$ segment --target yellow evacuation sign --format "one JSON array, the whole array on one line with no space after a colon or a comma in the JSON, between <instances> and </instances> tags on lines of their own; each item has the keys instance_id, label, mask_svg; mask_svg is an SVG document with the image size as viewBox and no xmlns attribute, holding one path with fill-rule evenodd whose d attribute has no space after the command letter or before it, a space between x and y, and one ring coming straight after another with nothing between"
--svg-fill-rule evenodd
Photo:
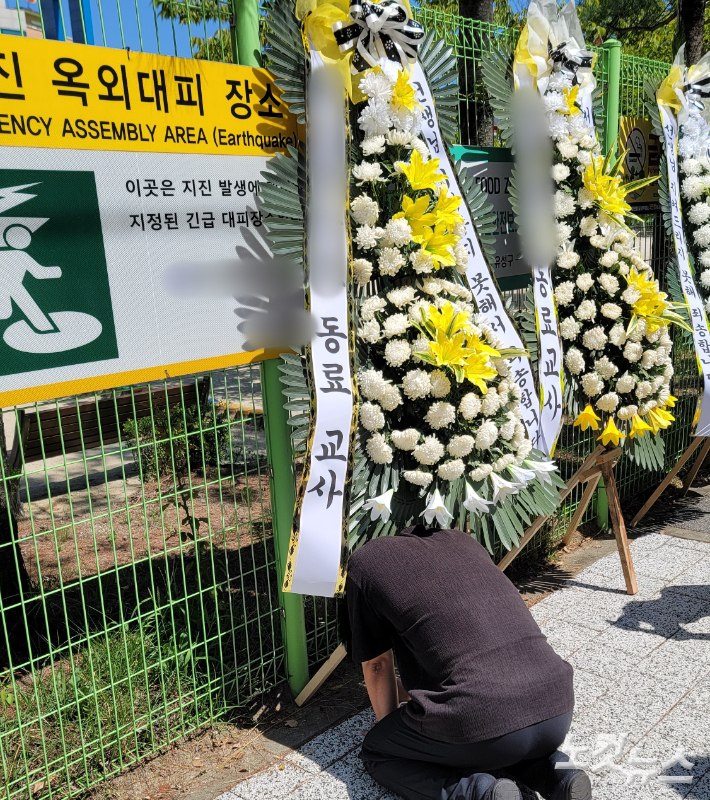
<instances>
[{"instance_id":1,"label":"yellow evacuation sign","mask_svg":"<svg viewBox=\"0 0 710 800\"><path fill-rule=\"evenodd\" d=\"M175 376L254 361L271 354L252 350L238 327L243 316L233 288L215 296L186 296L172 289L169 277L177 264L198 271L235 257L235 249L264 231L256 199L267 158L298 144L297 128L267 70L64 43L0 35L0 407Z\"/></svg>"}]
</instances>

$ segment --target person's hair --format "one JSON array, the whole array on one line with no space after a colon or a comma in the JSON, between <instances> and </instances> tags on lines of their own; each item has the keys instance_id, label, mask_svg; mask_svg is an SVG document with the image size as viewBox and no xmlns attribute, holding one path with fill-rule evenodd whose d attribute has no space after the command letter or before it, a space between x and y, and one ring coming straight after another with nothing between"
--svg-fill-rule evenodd
<instances>
[{"instance_id":1,"label":"person's hair","mask_svg":"<svg viewBox=\"0 0 710 800\"><path fill-rule=\"evenodd\" d=\"M340 642L344 644L349 655L352 651L352 631L348 611L346 594L336 599L338 633Z\"/></svg>"}]
</instances>

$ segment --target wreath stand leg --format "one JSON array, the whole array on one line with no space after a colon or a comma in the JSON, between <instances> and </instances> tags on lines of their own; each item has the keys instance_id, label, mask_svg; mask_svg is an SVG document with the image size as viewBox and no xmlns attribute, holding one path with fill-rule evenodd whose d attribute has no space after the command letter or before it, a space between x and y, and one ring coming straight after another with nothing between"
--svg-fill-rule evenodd
<instances>
[{"instance_id":1,"label":"wreath stand leg","mask_svg":"<svg viewBox=\"0 0 710 800\"><path fill-rule=\"evenodd\" d=\"M710 437L697 436L693 438L690 444L673 468L656 489L632 520L631 527L635 527L652 507L670 483L701 444L703 444L703 448L690 470L683 484L682 496L686 494L710 449Z\"/></svg>"},{"instance_id":2,"label":"wreath stand leg","mask_svg":"<svg viewBox=\"0 0 710 800\"><path fill-rule=\"evenodd\" d=\"M567 483L566 487L560 494L560 501L564 500L579 483L586 483L585 491L563 538L564 543L569 541L591 500L599 481L603 476L609 501L613 529L622 566L628 594L636 594L638 590L635 574L613 471L613 462L621 453L621 448L607 449L599 445ZM521 539L517 547L512 549L497 565L501 570L505 570L550 516L540 516L531 525Z\"/></svg>"}]
</instances>

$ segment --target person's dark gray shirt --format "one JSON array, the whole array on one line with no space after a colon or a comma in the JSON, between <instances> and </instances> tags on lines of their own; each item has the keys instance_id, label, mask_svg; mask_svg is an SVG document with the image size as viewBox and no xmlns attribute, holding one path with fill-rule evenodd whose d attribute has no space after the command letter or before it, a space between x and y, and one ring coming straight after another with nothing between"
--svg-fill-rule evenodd
<instances>
[{"instance_id":1,"label":"person's dark gray shirt","mask_svg":"<svg viewBox=\"0 0 710 800\"><path fill-rule=\"evenodd\" d=\"M401 711L405 723L430 738L455 743L475 742L496 737L571 711L574 705L572 667L554 652L532 617L517 589L492 561L486 550L467 534L452 529L429 533L421 525L396 535L370 541L351 556L346 585L346 595L352 632L352 658L357 662L369 661L393 648L403 685L412 698Z\"/></svg>"}]
</instances>

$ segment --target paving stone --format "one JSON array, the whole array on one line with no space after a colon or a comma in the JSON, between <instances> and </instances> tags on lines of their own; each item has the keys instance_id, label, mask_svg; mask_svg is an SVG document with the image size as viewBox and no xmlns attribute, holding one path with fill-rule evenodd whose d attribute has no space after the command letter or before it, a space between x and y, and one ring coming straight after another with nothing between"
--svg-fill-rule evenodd
<instances>
[{"instance_id":1,"label":"paving stone","mask_svg":"<svg viewBox=\"0 0 710 800\"><path fill-rule=\"evenodd\" d=\"M702 557L702 553L695 549L679 547L674 547L672 557L668 554L667 548L649 554L635 562L636 571L638 575L646 575L670 581L699 561Z\"/></svg>"},{"instance_id":2,"label":"paving stone","mask_svg":"<svg viewBox=\"0 0 710 800\"><path fill-rule=\"evenodd\" d=\"M565 658L594 639L599 633L588 628L576 625L567 619L554 618L541 627L541 631L547 637L548 642L559 655Z\"/></svg>"},{"instance_id":3,"label":"paving stone","mask_svg":"<svg viewBox=\"0 0 710 800\"><path fill-rule=\"evenodd\" d=\"M231 794L244 800L273 800L278 797L282 797L306 781L312 778L311 774L291 764L282 764L267 769L239 784L231 790ZM230 793L219 798L216 800L231 800Z\"/></svg>"},{"instance_id":4,"label":"paving stone","mask_svg":"<svg viewBox=\"0 0 710 800\"><path fill-rule=\"evenodd\" d=\"M632 557L637 557L643 554L654 551L662 547L670 545L672 541L671 537L658 533L651 533L642 536L630 542Z\"/></svg>"},{"instance_id":5,"label":"paving stone","mask_svg":"<svg viewBox=\"0 0 710 800\"><path fill-rule=\"evenodd\" d=\"M612 681L604 677L582 670L574 670L574 677L575 711L586 709L598 699L605 694L608 689L612 686Z\"/></svg>"},{"instance_id":6,"label":"paving stone","mask_svg":"<svg viewBox=\"0 0 710 800\"><path fill-rule=\"evenodd\" d=\"M304 764L304 768L313 773L322 770L347 753L360 746L365 734L375 722L375 715L370 709L354 716L332 729L316 737L304 745L295 753L287 757L287 761Z\"/></svg>"},{"instance_id":7,"label":"paving stone","mask_svg":"<svg viewBox=\"0 0 710 800\"><path fill-rule=\"evenodd\" d=\"M669 683L680 690L688 690L698 679L698 672L699 668L697 662L679 659L677 649L668 647L668 641L666 643L651 653L638 664L638 671L644 674L651 674L659 680Z\"/></svg>"}]
</instances>

